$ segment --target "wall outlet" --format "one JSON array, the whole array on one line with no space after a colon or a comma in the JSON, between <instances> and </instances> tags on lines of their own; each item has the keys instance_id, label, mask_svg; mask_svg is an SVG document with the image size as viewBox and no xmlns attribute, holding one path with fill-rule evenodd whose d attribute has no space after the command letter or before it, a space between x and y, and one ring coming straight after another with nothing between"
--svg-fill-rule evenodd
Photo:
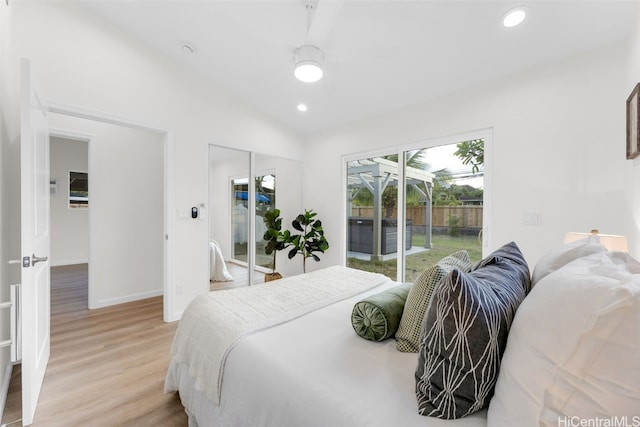
<instances>
[{"instance_id":1,"label":"wall outlet","mask_svg":"<svg viewBox=\"0 0 640 427\"><path fill-rule=\"evenodd\" d=\"M179 295L183 295L184 290L183 289L183 285L180 284L176 286L176 294Z\"/></svg>"},{"instance_id":2,"label":"wall outlet","mask_svg":"<svg viewBox=\"0 0 640 427\"><path fill-rule=\"evenodd\" d=\"M542 223L541 219L541 215L538 213L532 212L528 212L523 214L523 225L532 226L540 226Z\"/></svg>"}]
</instances>

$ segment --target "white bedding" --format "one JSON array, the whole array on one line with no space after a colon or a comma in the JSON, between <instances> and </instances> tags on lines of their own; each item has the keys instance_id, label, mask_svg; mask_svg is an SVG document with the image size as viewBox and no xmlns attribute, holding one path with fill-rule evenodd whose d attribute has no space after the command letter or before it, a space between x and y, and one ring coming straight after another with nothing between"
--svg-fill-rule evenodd
<instances>
[{"instance_id":1,"label":"white bedding","mask_svg":"<svg viewBox=\"0 0 640 427\"><path fill-rule=\"evenodd\" d=\"M193 387L194 381L185 365L172 361L165 385L166 392L180 390L180 397L190 418L190 426L367 426L473 427L486 426L486 410L466 418L450 421L420 416L417 412L414 372L418 354L397 352L393 338L380 343L367 341L357 336L351 326L350 318L353 305L362 298L394 285L389 283L305 315L289 322L258 332L239 341L227 356L220 405L216 405Z\"/></svg>"},{"instance_id":2,"label":"white bedding","mask_svg":"<svg viewBox=\"0 0 640 427\"><path fill-rule=\"evenodd\" d=\"M183 314L172 345L171 354L175 361L188 364L189 374L196 379L196 389L204 391L207 397L217 404L219 403L225 363L228 354L239 340L258 331L289 321L308 313L390 281L387 277L379 274L362 271L340 266L333 266L320 271L294 276L258 286L246 287L200 295L193 300Z\"/></svg>"},{"instance_id":3,"label":"white bedding","mask_svg":"<svg viewBox=\"0 0 640 427\"><path fill-rule=\"evenodd\" d=\"M212 240L209 242L210 248L209 252L210 254L210 281L232 281L234 280L231 274L228 272L221 249L219 245L216 241Z\"/></svg>"}]
</instances>

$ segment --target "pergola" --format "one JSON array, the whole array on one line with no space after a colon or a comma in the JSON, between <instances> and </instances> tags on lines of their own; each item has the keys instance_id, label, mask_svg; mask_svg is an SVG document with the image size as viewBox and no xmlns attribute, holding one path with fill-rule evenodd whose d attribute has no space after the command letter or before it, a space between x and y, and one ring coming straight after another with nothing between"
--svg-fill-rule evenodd
<instances>
[{"instance_id":1,"label":"pergola","mask_svg":"<svg viewBox=\"0 0 640 427\"><path fill-rule=\"evenodd\" d=\"M373 194L373 249L371 257L371 261L382 260L382 194L388 186L397 187L399 183L401 164L382 158L374 158L351 162L348 166L348 212L351 213L352 202L364 188ZM425 215L426 235L425 248L431 248L431 241L432 189L434 174L426 171L411 167L406 167L404 173L404 179L407 185L413 187L422 197L422 201L426 204Z\"/></svg>"}]
</instances>

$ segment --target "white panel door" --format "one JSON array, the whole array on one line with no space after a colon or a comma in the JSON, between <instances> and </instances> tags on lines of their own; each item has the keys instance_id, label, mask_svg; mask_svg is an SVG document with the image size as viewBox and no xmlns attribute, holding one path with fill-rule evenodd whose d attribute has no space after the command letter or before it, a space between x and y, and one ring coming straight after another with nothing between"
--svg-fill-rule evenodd
<instances>
[{"instance_id":1,"label":"white panel door","mask_svg":"<svg viewBox=\"0 0 640 427\"><path fill-rule=\"evenodd\" d=\"M28 60L23 59L21 66L21 216L22 290L21 310L22 314L22 407L23 426L32 424L50 352L50 264L48 260L50 245L49 218L49 136L47 118L47 110L42 93L34 88L33 74Z\"/></svg>"}]
</instances>

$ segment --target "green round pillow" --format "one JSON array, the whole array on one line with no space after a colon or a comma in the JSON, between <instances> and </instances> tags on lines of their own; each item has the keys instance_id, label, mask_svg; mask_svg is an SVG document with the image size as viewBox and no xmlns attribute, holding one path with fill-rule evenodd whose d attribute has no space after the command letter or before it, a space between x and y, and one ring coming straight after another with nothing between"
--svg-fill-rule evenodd
<instances>
[{"instance_id":1,"label":"green round pillow","mask_svg":"<svg viewBox=\"0 0 640 427\"><path fill-rule=\"evenodd\" d=\"M377 341L381 341L393 336L398 328L402 315L406 299L412 284L402 284L373 295L355 304L351 317L351 322L355 331L359 336L368 340Z\"/></svg>"}]
</instances>

